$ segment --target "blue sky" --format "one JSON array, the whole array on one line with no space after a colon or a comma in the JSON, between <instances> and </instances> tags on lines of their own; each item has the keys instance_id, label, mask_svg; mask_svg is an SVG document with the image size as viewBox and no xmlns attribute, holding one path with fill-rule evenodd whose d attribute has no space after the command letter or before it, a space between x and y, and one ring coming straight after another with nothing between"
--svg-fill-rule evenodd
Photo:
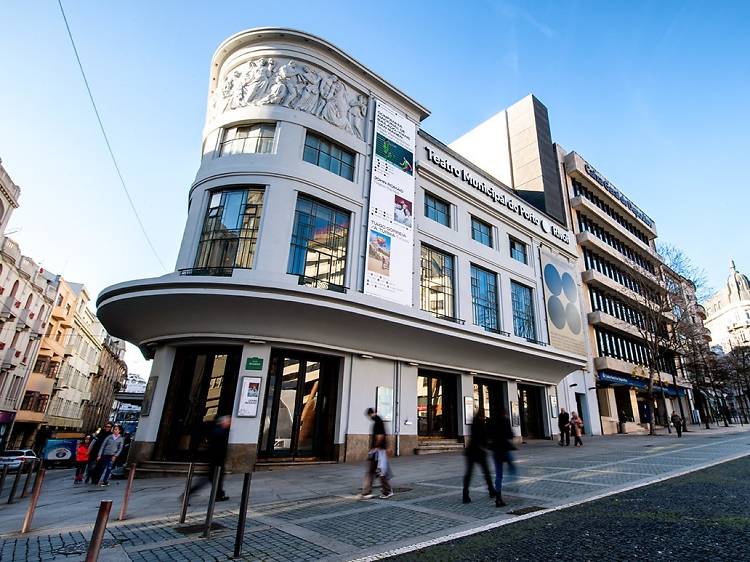
<instances>
[{"instance_id":1,"label":"blue sky","mask_svg":"<svg viewBox=\"0 0 750 562\"><path fill-rule=\"evenodd\" d=\"M549 108L553 139L565 148L577 150L657 222L660 238L681 248L706 271L714 288L725 282L730 256L750 275L750 253L743 235L750 201L745 163L748 158L750 67L750 2L378 2L357 4L349 2L87 2L63 1L96 100L135 203L163 261L171 268L175 261L186 215L188 189L197 169L211 57L219 42L237 31L258 26L287 26L312 32L334 43L433 111L423 128L446 143L531 92ZM100 135L55 1L3 1L3 32L0 36L3 78L0 93L0 158L22 190L21 206L9 225L24 252L51 270L88 285L95 294L109 284L164 272L149 250L128 207ZM128 358L134 371L145 369L131 349Z\"/></svg>"}]
</instances>

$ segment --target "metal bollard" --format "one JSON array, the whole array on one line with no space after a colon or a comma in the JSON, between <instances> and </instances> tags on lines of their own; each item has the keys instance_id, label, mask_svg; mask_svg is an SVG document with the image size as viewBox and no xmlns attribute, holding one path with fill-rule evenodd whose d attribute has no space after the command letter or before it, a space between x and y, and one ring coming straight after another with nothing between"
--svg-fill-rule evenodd
<instances>
[{"instance_id":1,"label":"metal bollard","mask_svg":"<svg viewBox=\"0 0 750 562\"><path fill-rule=\"evenodd\" d=\"M136 465L137 464L133 463L130 468L127 482L124 494L123 502L120 510L118 520L121 521L125 520L126 516L129 497L131 490L136 470Z\"/></svg>"},{"instance_id":2,"label":"metal bollard","mask_svg":"<svg viewBox=\"0 0 750 562\"><path fill-rule=\"evenodd\" d=\"M204 538L210 538L213 515L220 479L223 467L217 466L214 471L209 501L206 514L205 529L203 535Z\"/></svg>"},{"instance_id":3,"label":"metal bollard","mask_svg":"<svg viewBox=\"0 0 750 562\"><path fill-rule=\"evenodd\" d=\"M241 554L245 528L250 488L252 473L248 472L244 474L242 491L236 536L234 548L234 558L240 558Z\"/></svg>"},{"instance_id":4,"label":"metal bollard","mask_svg":"<svg viewBox=\"0 0 750 562\"><path fill-rule=\"evenodd\" d=\"M6 478L8 471L8 464L3 467L2 473L0 473L0 494L1 496L3 490Z\"/></svg>"},{"instance_id":5,"label":"metal bollard","mask_svg":"<svg viewBox=\"0 0 750 562\"><path fill-rule=\"evenodd\" d=\"M31 479L33 473L36 466L37 461L32 459L31 465L27 474L26 480L25 480L21 495L20 497L23 498L26 496Z\"/></svg>"},{"instance_id":6,"label":"metal bollard","mask_svg":"<svg viewBox=\"0 0 750 562\"><path fill-rule=\"evenodd\" d=\"M38 501L40 495L45 473L45 469L40 469L38 476L35 481L34 484L30 501L21 531L21 533L26 533L30 531L33 517Z\"/></svg>"},{"instance_id":7,"label":"metal bollard","mask_svg":"<svg viewBox=\"0 0 750 562\"><path fill-rule=\"evenodd\" d=\"M190 491L192 486L192 482L194 471L194 463L190 463L188 468L188 472L184 491L179 523L182 524L185 522L189 501Z\"/></svg>"},{"instance_id":8,"label":"metal bollard","mask_svg":"<svg viewBox=\"0 0 750 562\"><path fill-rule=\"evenodd\" d=\"M23 468L25 465L26 461L23 461L19 467L13 482L8 499L8 504L13 503Z\"/></svg>"},{"instance_id":9,"label":"metal bollard","mask_svg":"<svg viewBox=\"0 0 750 562\"><path fill-rule=\"evenodd\" d=\"M86 556L85 562L96 562L102 545L107 524L112 505L112 500L101 500L99 509Z\"/></svg>"}]
</instances>

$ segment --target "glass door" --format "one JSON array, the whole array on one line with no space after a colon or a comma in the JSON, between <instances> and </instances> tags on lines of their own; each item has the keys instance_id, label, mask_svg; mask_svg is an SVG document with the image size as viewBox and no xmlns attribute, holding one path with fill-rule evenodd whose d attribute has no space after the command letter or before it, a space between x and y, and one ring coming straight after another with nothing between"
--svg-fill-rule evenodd
<instances>
[{"instance_id":1,"label":"glass door","mask_svg":"<svg viewBox=\"0 0 750 562\"><path fill-rule=\"evenodd\" d=\"M450 438L455 436L455 378L449 375L427 374L420 374L417 381L418 403L418 436L429 438Z\"/></svg>"},{"instance_id":2,"label":"glass door","mask_svg":"<svg viewBox=\"0 0 750 562\"><path fill-rule=\"evenodd\" d=\"M336 378L334 372L337 361L312 355L289 352L272 355L265 405L259 454L263 456L292 457L316 457L329 455L333 448L332 442L334 425L333 410L335 402Z\"/></svg>"}]
</instances>

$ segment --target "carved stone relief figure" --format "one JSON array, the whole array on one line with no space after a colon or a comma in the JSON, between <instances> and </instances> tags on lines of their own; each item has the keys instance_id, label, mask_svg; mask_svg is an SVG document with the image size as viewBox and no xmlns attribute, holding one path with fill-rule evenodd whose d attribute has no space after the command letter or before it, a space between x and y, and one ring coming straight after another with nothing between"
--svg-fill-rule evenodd
<instances>
[{"instance_id":1,"label":"carved stone relief figure","mask_svg":"<svg viewBox=\"0 0 750 562\"><path fill-rule=\"evenodd\" d=\"M220 92L216 93L215 100L224 100L223 112L251 105L280 105L316 116L350 133L363 140L368 104L367 97L353 91L334 74L329 74L309 64L302 64L294 60L289 60L277 67L277 62L272 58L259 58L240 65L226 74Z\"/></svg>"}]
</instances>

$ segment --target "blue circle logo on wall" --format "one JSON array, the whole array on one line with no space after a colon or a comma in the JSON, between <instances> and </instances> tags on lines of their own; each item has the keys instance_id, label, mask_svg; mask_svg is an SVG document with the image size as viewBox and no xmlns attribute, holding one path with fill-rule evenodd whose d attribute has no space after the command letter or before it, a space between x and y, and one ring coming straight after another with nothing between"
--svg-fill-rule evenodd
<instances>
[{"instance_id":1,"label":"blue circle logo on wall","mask_svg":"<svg viewBox=\"0 0 750 562\"><path fill-rule=\"evenodd\" d=\"M577 305L577 289L573 277L567 272L561 275L558 270L553 264L549 263L544 268L543 277L550 294L547 300L547 308L548 316L555 327L560 330L564 329L566 324L573 334L579 334L582 328L580 315L580 311Z\"/></svg>"}]
</instances>

